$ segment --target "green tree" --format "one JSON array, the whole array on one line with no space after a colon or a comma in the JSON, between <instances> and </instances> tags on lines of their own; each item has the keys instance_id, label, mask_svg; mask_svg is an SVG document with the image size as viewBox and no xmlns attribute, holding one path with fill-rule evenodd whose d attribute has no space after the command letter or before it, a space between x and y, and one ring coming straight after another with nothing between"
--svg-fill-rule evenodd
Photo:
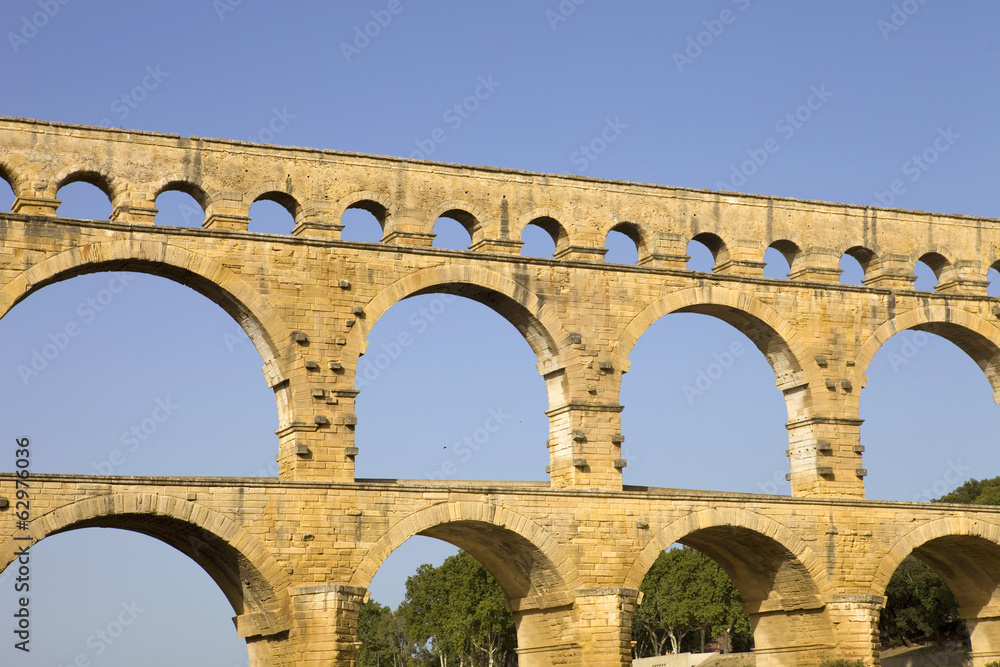
<instances>
[{"instance_id":1,"label":"green tree","mask_svg":"<svg viewBox=\"0 0 1000 667\"><path fill-rule=\"evenodd\" d=\"M456 658L461 665L493 667L507 664L513 659L516 642L516 630L511 616L504 606L505 596L496 581L482 565L466 552L448 558L439 568L424 564L407 581L405 598L397 611L404 620L408 637L419 646L429 646L443 667Z\"/></svg>"},{"instance_id":2,"label":"green tree","mask_svg":"<svg viewBox=\"0 0 1000 667\"><path fill-rule=\"evenodd\" d=\"M694 648L704 648L706 639L716 636L723 636L728 644L734 634L750 635L750 622L742 610L742 600L730 577L712 560L700 552L685 547L661 553L647 574L640 587L644 601L637 607L633 619L633 638L636 642L636 657L661 655L666 652L667 644L672 652L680 652L686 636L697 634L699 643Z\"/></svg>"},{"instance_id":3,"label":"green tree","mask_svg":"<svg viewBox=\"0 0 1000 667\"><path fill-rule=\"evenodd\" d=\"M417 648L407 636L403 620L389 608L374 601L369 601L363 605L359 613L358 628L358 639L360 643L357 659L358 667L401 667L415 664L413 658Z\"/></svg>"},{"instance_id":4,"label":"green tree","mask_svg":"<svg viewBox=\"0 0 1000 667\"><path fill-rule=\"evenodd\" d=\"M1000 505L1000 476L989 479L981 480L971 479L951 492L931 502L943 502L988 505Z\"/></svg>"}]
</instances>

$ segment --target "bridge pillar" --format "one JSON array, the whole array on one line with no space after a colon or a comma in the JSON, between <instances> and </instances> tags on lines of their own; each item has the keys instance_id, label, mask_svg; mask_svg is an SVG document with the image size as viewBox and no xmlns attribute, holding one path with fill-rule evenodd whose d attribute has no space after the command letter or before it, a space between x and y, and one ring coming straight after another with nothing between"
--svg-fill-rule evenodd
<instances>
[{"instance_id":1,"label":"bridge pillar","mask_svg":"<svg viewBox=\"0 0 1000 667\"><path fill-rule=\"evenodd\" d=\"M40 194L39 196L18 196L13 203L11 208L12 212L28 215L35 215L56 216L56 212L62 200Z\"/></svg>"},{"instance_id":2,"label":"bridge pillar","mask_svg":"<svg viewBox=\"0 0 1000 667\"><path fill-rule=\"evenodd\" d=\"M577 627L582 659L578 664L597 667L623 667L631 664L631 640L632 620L639 594L637 590L622 588L595 588L576 591Z\"/></svg>"},{"instance_id":3,"label":"bridge pillar","mask_svg":"<svg viewBox=\"0 0 1000 667\"><path fill-rule=\"evenodd\" d=\"M839 594L830 596L827 606L834 628L834 635L837 639L837 656L853 660L862 659L866 667L879 665L880 640L878 627L880 614L885 602L885 597L863 594Z\"/></svg>"},{"instance_id":4,"label":"bridge pillar","mask_svg":"<svg viewBox=\"0 0 1000 667\"><path fill-rule=\"evenodd\" d=\"M839 282L842 271L839 267L840 257L836 251L828 248L813 247L805 250L795 261L788 275L789 280L835 283Z\"/></svg>"},{"instance_id":5,"label":"bridge pillar","mask_svg":"<svg viewBox=\"0 0 1000 667\"><path fill-rule=\"evenodd\" d=\"M584 486L618 490L622 489L622 470L627 462L621 456L621 439L620 416L623 406L616 404L580 403L573 402L547 411L550 421L550 464L548 468L553 486L559 488Z\"/></svg>"},{"instance_id":6,"label":"bridge pillar","mask_svg":"<svg viewBox=\"0 0 1000 667\"><path fill-rule=\"evenodd\" d=\"M425 212L418 210L402 211L391 216L386 220L382 242L388 244L405 246L426 247L431 247L435 236L432 232L428 231L428 224L433 225L433 221L429 224L425 218Z\"/></svg>"},{"instance_id":7,"label":"bridge pillar","mask_svg":"<svg viewBox=\"0 0 1000 667\"><path fill-rule=\"evenodd\" d=\"M789 434L789 449L791 493L792 497L864 497L864 478L866 472L862 465L860 438L860 427L862 420L856 418L813 415L786 424Z\"/></svg>"},{"instance_id":8,"label":"bridge pillar","mask_svg":"<svg viewBox=\"0 0 1000 667\"><path fill-rule=\"evenodd\" d=\"M971 642L971 655L973 667L984 667L989 663L1000 659L1000 609L991 604L989 608L976 609L966 608L959 608L959 614L965 621L969 631Z\"/></svg>"},{"instance_id":9,"label":"bridge pillar","mask_svg":"<svg viewBox=\"0 0 1000 667\"><path fill-rule=\"evenodd\" d=\"M297 639L298 650L294 664L298 667L353 667L356 663L358 618L361 607L368 596L366 589L343 585L325 584L321 585L295 587L291 589L292 614L295 620L292 638Z\"/></svg>"},{"instance_id":10,"label":"bridge pillar","mask_svg":"<svg viewBox=\"0 0 1000 667\"><path fill-rule=\"evenodd\" d=\"M687 254L687 248L688 240L686 235L666 232L656 232L648 235L640 251L637 264L643 266L681 270L687 270L687 263L690 258Z\"/></svg>"}]
</instances>

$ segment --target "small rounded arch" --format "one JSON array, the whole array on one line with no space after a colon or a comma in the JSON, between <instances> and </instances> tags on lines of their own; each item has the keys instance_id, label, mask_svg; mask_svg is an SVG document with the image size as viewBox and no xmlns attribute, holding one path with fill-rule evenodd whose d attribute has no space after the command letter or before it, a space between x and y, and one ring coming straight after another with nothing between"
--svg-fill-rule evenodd
<instances>
[{"instance_id":1,"label":"small rounded arch","mask_svg":"<svg viewBox=\"0 0 1000 667\"><path fill-rule=\"evenodd\" d=\"M937 250L931 250L919 254L915 262L915 273L918 273L916 264L921 263L928 267L933 274L936 280L936 288L954 278L954 268L952 262L941 252Z\"/></svg>"},{"instance_id":2,"label":"small rounded arch","mask_svg":"<svg viewBox=\"0 0 1000 667\"><path fill-rule=\"evenodd\" d=\"M303 208L298 200L288 192L276 190L268 190L259 194L252 200L248 213L251 219L248 229L259 232L288 234L292 232L296 224L303 218ZM260 219L254 224L255 215Z\"/></svg>"},{"instance_id":3,"label":"small rounded arch","mask_svg":"<svg viewBox=\"0 0 1000 667\"><path fill-rule=\"evenodd\" d=\"M350 209L360 209L371 213L376 219L384 230L387 222L392 213L391 199L381 193L373 191L360 191L351 194L341 200L338 205L341 214Z\"/></svg>"},{"instance_id":4,"label":"small rounded arch","mask_svg":"<svg viewBox=\"0 0 1000 667\"><path fill-rule=\"evenodd\" d=\"M19 186L15 172L3 162L0 162L0 179L6 182L10 187L16 199L19 193Z\"/></svg>"},{"instance_id":5,"label":"small rounded arch","mask_svg":"<svg viewBox=\"0 0 1000 667\"><path fill-rule=\"evenodd\" d=\"M1000 259L987 270L987 279L988 283L987 292L988 296L996 297L1000 296Z\"/></svg>"},{"instance_id":6,"label":"small rounded arch","mask_svg":"<svg viewBox=\"0 0 1000 667\"><path fill-rule=\"evenodd\" d=\"M605 245L609 250L609 255L612 250L612 234L619 234L632 243L633 248L618 248L613 249L621 252L615 253L621 257L612 255L610 261L605 254L605 261L633 264L644 254L645 245L643 231L639 224L627 221L617 223L607 231ZM628 245L624 241L621 245Z\"/></svg>"},{"instance_id":7,"label":"small rounded arch","mask_svg":"<svg viewBox=\"0 0 1000 667\"><path fill-rule=\"evenodd\" d=\"M841 282L847 284L863 284L863 280L878 270L878 261L876 253L872 250L862 245L855 245L845 249L842 254L841 265L842 272L841 277ZM854 272L850 270L846 263L851 261L856 264ZM858 271L860 268L860 275L856 275ZM844 258L850 258L846 262Z\"/></svg>"},{"instance_id":8,"label":"small rounded arch","mask_svg":"<svg viewBox=\"0 0 1000 667\"><path fill-rule=\"evenodd\" d=\"M764 260L768 265L772 263L766 257L776 251L779 258L776 261L781 264L787 264L787 270L784 265L773 269L765 268L765 277L779 278L785 278L792 269L796 259L801 253L800 247L792 241L785 239L773 241L766 249Z\"/></svg>"},{"instance_id":9,"label":"small rounded arch","mask_svg":"<svg viewBox=\"0 0 1000 667\"><path fill-rule=\"evenodd\" d=\"M572 569L569 556L553 537L534 521L508 508L482 502L463 501L438 504L402 517L370 548L356 568L350 585L366 589L379 567L393 551L414 535L433 537L450 543L466 551L484 565L497 580L507 597L512 600L565 592L578 587L578 577Z\"/></svg>"},{"instance_id":10,"label":"small rounded arch","mask_svg":"<svg viewBox=\"0 0 1000 667\"><path fill-rule=\"evenodd\" d=\"M519 238L523 236L525 228L532 226L540 228L551 238L554 245L556 255L569 245L569 237L566 228L559 220L557 212L536 209L522 218L518 225L520 231Z\"/></svg>"},{"instance_id":11,"label":"small rounded arch","mask_svg":"<svg viewBox=\"0 0 1000 667\"><path fill-rule=\"evenodd\" d=\"M696 244L701 247L705 248L711 255L713 266L706 269L710 271L716 266L724 261L728 255L728 250L726 245L720 236L710 232L702 232L694 235L688 245L688 254L692 256L688 264L688 268L692 270L703 270L703 267L698 265L697 251L692 252L692 244Z\"/></svg>"},{"instance_id":12,"label":"small rounded arch","mask_svg":"<svg viewBox=\"0 0 1000 667\"><path fill-rule=\"evenodd\" d=\"M259 622L266 619L269 626L264 634L275 634L288 630L291 624L288 590L291 581L286 572L258 540L235 522L205 506L171 496L154 493L121 492L90 498L60 507L33 520L28 527L33 544L50 536L82 528L102 527L123 529L151 536L179 550L200 565L219 586L238 615L255 614ZM6 566L14 560L19 543L10 538L0 544L0 564Z\"/></svg>"},{"instance_id":13,"label":"small rounded arch","mask_svg":"<svg viewBox=\"0 0 1000 667\"><path fill-rule=\"evenodd\" d=\"M880 326L862 345L855 364L858 373L864 375L878 350L896 333L909 329L936 334L952 342L970 356L983 371L994 391L994 400L1000 404L1000 328L974 314L945 304L934 304L901 313Z\"/></svg>"},{"instance_id":14,"label":"small rounded arch","mask_svg":"<svg viewBox=\"0 0 1000 667\"><path fill-rule=\"evenodd\" d=\"M154 188L154 199L164 193L174 191L186 194L193 198L203 210L207 209L210 203L210 198L203 188L198 185L187 180L182 177L168 177L160 181Z\"/></svg>"},{"instance_id":15,"label":"small rounded arch","mask_svg":"<svg viewBox=\"0 0 1000 667\"><path fill-rule=\"evenodd\" d=\"M468 233L471 240L475 243L483 238L484 215L475 205L459 200L449 200L438 205L429 211L428 224L432 226L439 218L444 217L457 221Z\"/></svg>"},{"instance_id":16,"label":"small rounded arch","mask_svg":"<svg viewBox=\"0 0 1000 667\"><path fill-rule=\"evenodd\" d=\"M117 201L118 189L114 180L109 174L86 167L75 166L63 170L55 179L55 185L56 191L67 185L78 182L84 182L96 187L107 196L112 205Z\"/></svg>"}]
</instances>

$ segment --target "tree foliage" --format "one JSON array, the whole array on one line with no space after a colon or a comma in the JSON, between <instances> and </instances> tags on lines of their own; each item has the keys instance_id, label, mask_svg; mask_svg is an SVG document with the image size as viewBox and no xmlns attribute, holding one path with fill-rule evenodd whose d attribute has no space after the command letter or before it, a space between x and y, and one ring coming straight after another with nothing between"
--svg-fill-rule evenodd
<instances>
[{"instance_id":1,"label":"tree foliage","mask_svg":"<svg viewBox=\"0 0 1000 667\"><path fill-rule=\"evenodd\" d=\"M482 565L467 553L461 552L445 560L439 568L425 563L406 581L406 596L395 612L373 601L366 604L359 619L359 667L372 667L379 665L408 667L426 665L473 667L499 667L515 664L516 630L511 616L504 606L505 596L496 581Z\"/></svg>"},{"instance_id":2,"label":"tree foliage","mask_svg":"<svg viewBox=\"0 0 1000 667\"><path fill-rule=\"evenodd\" d=\"M636 657L645 657L665 654L668 650L676 653L684 649L703 650L707 639L723 637L727 649L736 644L740 648L748 647L752 637L749 619L742 610L742 598L729 576L712 560L697 550L685 547L661 553L647 574L640 587L643 598L633 617L633 637Z\"/></svg>"}]
</instances>

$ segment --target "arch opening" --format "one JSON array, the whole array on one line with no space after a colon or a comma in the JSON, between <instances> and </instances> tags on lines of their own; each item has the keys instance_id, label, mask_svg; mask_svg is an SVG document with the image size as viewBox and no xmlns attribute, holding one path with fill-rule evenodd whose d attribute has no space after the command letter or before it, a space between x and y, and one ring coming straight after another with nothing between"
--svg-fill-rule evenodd
<instances>
[{"instance_id":1,"label":"arch opening","mask_svg":"<svg viewBox=\"0 0 1000 667\"><path fill-rule=\"evenodd\" d=\"M375 545L355 572L352 584L374 592L383 590L378 579L391 574L383 570L411 568L422 559L416 552L426 553L431 548L444 563L438 568L425 565L417 569L419 581L407 580L407 591L420 592L428 587L447 590L450 580L468 581L466 599L458 598L451 604L470 607L469 613L491 621L494 626L506 625L506 657L512 657L515 646L528 651L521 654L519 664L527 667L550 662L536 662L531 647L537 644L544 652L554 651L570 664L579 664L578 649L571 646L559 647L573 631L571 592L576 582L565 577L557 564L562 561L556 545L532 521L509 513L502 517L495 506L466 507L436 507L425 509L407 518L408 530L393 537L391 532ZM417 614L434 616L435 610L423 601L436 596L424 592L410 599L397 595L399 613L403 622ZM473 610L471 596L482 593L481 584L495 582L489 599L484 596L479 609ZM561 596L565 602L540 614L539 601ZM368 614L386 616L386 609L370 608ZM448 543L462 551L441 549L440 542ZM427 636L417 627L417 644ZM397 554L409 556L408 563L393 557ZM372 647L362 648L362 655L370 657ZM496 664L512 664L495 655ZM477 630L470 626L462 638ZM419 541L414 536L433 538ZM509 616L504 607L513 610Z\"/></svg>"},{"instance_id":2,"label":"arch opening","mask_svg":"<svg viewBox=\"0 0 1000 667\"><path fill-rule=\"evenodd\" d=\"M778 279L787 279L796 258L800 253L799 247L791 241L785 240L779 240L771 243L765 251L763 258L765 265L763 271L764 277Z\"/></svg>"},{"instance_id":3,"label":"arch opening","mask_svg":"<svg viewBox=\"0 0 1000 667\"><path fill-rule=\"evenodd\" d=\"M457 250L468 250L473 241L473 235L478 227L478 223L474 217L467 212L459 210L450 210L441 214L434 223L433 230L434 236L433 247Z\"/></svg>"},{"instance_id":4,"label":"arch opening","mask_svg":"<svg viewBox=\"0 0 1000 667\"><path fill-rule=\"evenodd\" d=\"M383 478L545 480L548 454L545 444L548 434L546 383L537 373L538 356L554 346L536 320L519 304L495 292L472 285L445 284L422 290L397 302L370 325L366 352L357 362L354 387L361 392L356 400L356 441L361 452L356 461L356 476ZM379 456L379 442L407 442L410 446L394 457ZM397 417L391 421L383 418L388 410Z\"/></svg>"},{"instance_id":5,"label":"arch opening","mask_svg":"<svg viewBox=\"0 0 1000 667\"><path fill-rule=\"evenodd\" d=\"M644 577L639 587L645 594L633 620L633 639L641 639L644 624L647 637L651 635L648 626L660 623L660 646L670 638L665 626L674 625L672 644L681 649L700 650L703 637L717 646L758 651L758 657L778 651L786 655L797 654L793 664L812 664L833 647L832 625L819 589L822 570L805 547L780 530L775 534L793 541L788 544L739 523L755 521L753 515L719 520L702 513L661 530L639 556L630 573L629 580ZM703 526L691 530L691 523Z\"/></svg>"},{"instance_id":6,"label":"arch opening","mask_svg":"<svg viewBox=\"0 0 1000 667\"><path fill-rule=\"evenodd\" d=\"M155 205L157 210L154 224L165 226L194 227L202 227L206 218L204 206L195 196L190 193L194 190L177 188L166 188L157 196Z\"/></svg>"},{"instance_id":7,"label":"arch opening","mask_svg":"<svg viewBox=\"0 0 1000 667\"><path fill-rule=\"evenodd\" d=\"M841 284L863 285L866 277L876 268L877 258L874 252L862 246L854 246L844 251L841 258L839 267L842 271L840 279Z\"/></svg>"},{"instance_id":8,"label":"arch opening","mask_svg":"<svg viewBox=\"0 0 1000 667\"><path fill-rule=\"evenodd\" d=\"M0 164L0 210L11 211L16 197L13 187L13 180L6 169Z\"/></svg>"},{"instance_id":9,"label":"arch opening","mask_svg":"<svg viewBox=\"0 0 1000 667\"><path fill-rule=\"evenodd\" d=\"M627 222L616 224L609 232L606 237L605 245L607 252L604 257L605 262L632 265L637 264L642 243L642 237L638 225Z\"/></svg>"},{"instance_id":10,"label":"arch opening","mask_svg":"<svg viewBox=\"0 0 1000 667\"><path fill-rule=\"evenodd\" d=\"M569 241L564 228L556 219L549 216L542 216L533 219L526 224L521 235L522 246L521 251L521 256L544 257L551 257L563 246Z\"/></svg>"},{"instance_id":11,"label":"arch opening","mask_svg":"<svg viewBox=\"0 0 1000 667\"><path fill-rule=\"evenodd\" d=\"M626 485L679 487L776 494L790 494L790 484L784 479L789 467L784 454L788 439L785 423L792 408L774 385L775 372L784 377L798 367L791 353L773 330L755 318L727 307L702 305L683 308L663 316L646 329L630 354L630 371L622 378L621 401L627 408L622 415L622 432L626 439L621 452L630 465L622 472ZM705 460L725 461L725 465L705 466ZM662 428L663 423L672 424L668 432ZM717 418L721 412L728 416L724 421ZM667 358L661 350L672 350Z\"/></svg>"},{"instance_id":12,"label":"arch opening","mask_svg":"<svg viewBox=\"0 0 1000 667\"><path fill-rule=\"evenodd\" d=\"M721 257L725 250L725 245L721 238L713 233L704 232L695 235L687 245L686 253L689 257L687 264L687 269L692 271L713 272L715 266L721 262Z\"/></svg>"},{"instance_id":13,"label":"arch opening","mask_svg":"<svg viewBox=\"0 0 1000 667\"><path fill-rule=\"evenodd\" d=\"M112 207L110 189L102 178L95 174L77 174L73 177L70 177L59 186L56 197L61 201L57 211L58 217L96 220L109 219L112 213Z\"/></svg>"},{"instance_id":14,"label":"arch opening","mask_svg":"<svg viewBox=\"0 0 1000 667\"><path fill-rule=\"evenodd\" d=\"M249 210L250 222L247 230L252 232L274 234L291 234L300 215L301 206L292 196L286 193L272 191L259 195L251 205Z\"/></svg>"},{"instance_id":15,"label":"arch opening","mask_svg":"<svg viewBox=\"0 0 1000 667\"><path fill-rule=\"evenodd\" d=\"M988 270L987 275L988 284L987 291L987 296L1000 297L1000 260Z\"/></svg>"},{"instance_id":16,"label":"arch opening","mask_svg":"<svg viewBox=\"0 0 1000 667\"><path fill-rule=\"evenodd\" d=\"M923 255L915 262L914 271L916 278L914 289L921 291L935 291L937 287L947 281L953 271L952 265L944 256L936 252L928 252Z\"/></svg>"},{"instance_id":17,"label":"arch opening","mask_svg":"<svg viewBox=\"0 0 1000 667\"><path fill-rule=\"evenodd\" d=\"M236 606L221 592L215 575L187 554L168 546L161 539L130 530L81 527L47 537L30 547L32 575L45 582L30 587L31 631L30 654L34 664L149 664L151 654L172 664L244 664L259 665L271 664L265 644L240 639L231 618L249 607L240 599ZM17 561L0 574L0 584L13 590ZM0 596L0 606L5 616L13 617L16 595Z\"/></svg>"},{"instance_id":18,"label":"arch opening","mask_svg":"<svg viewBox=\"0 0 1000 667\"><path fill-rule=\"evenodd\" d=\"M276 440L272 433L282 418L283 394L269 390L260 374L262 348L269 355L270 341L258 318L227 293L173 266L115 261L112 266L145 272L109 271L110 265L85 265L41 281L0 319L0 336L4 341L2 360L14 380L0 390L2 401L19 414L18 423L0 426L5 436L15 437L15 427L49 443L33 460L35 471L98 475L219 475L276 476ZM173 281L192 286L209 298L195 295ZM253 331L252 340L239 324ZM228 318L214 303L222 304Z\"/></svg>"},{"instance_id":19,"label":"arch opening","mask_svg":"<svg viewBox=\"0 0 1000 667\"><path fill-rule=\"evenodd\" d=\"M1000 453L996 453L994 434L1000 430L1000 410L994 401L1000 367L1000 348L984 336L954 322L934 321L915 324L884 340L867 365L858 364L867 377L866 385L860 394L861 442L866 447L864 456L867 470L866 495L875 499L925 502L948 492L981 470L1000 470ZM905 451L908 463L906 475L896 474L899 457Z\"/></svg>"},{"instance_id":20,"label":"arch opening","mask_svg":"<svg viewBox=\"0 0 1000 667\"><path fill-rule=\"evenodd\" d=\"M388 213L386 208L378 202L370 200L362 200L351 205L345 210L341 218L342 229L340 238L349 241L376 243L381 242Z\"/></svg>"}]
</instances>

